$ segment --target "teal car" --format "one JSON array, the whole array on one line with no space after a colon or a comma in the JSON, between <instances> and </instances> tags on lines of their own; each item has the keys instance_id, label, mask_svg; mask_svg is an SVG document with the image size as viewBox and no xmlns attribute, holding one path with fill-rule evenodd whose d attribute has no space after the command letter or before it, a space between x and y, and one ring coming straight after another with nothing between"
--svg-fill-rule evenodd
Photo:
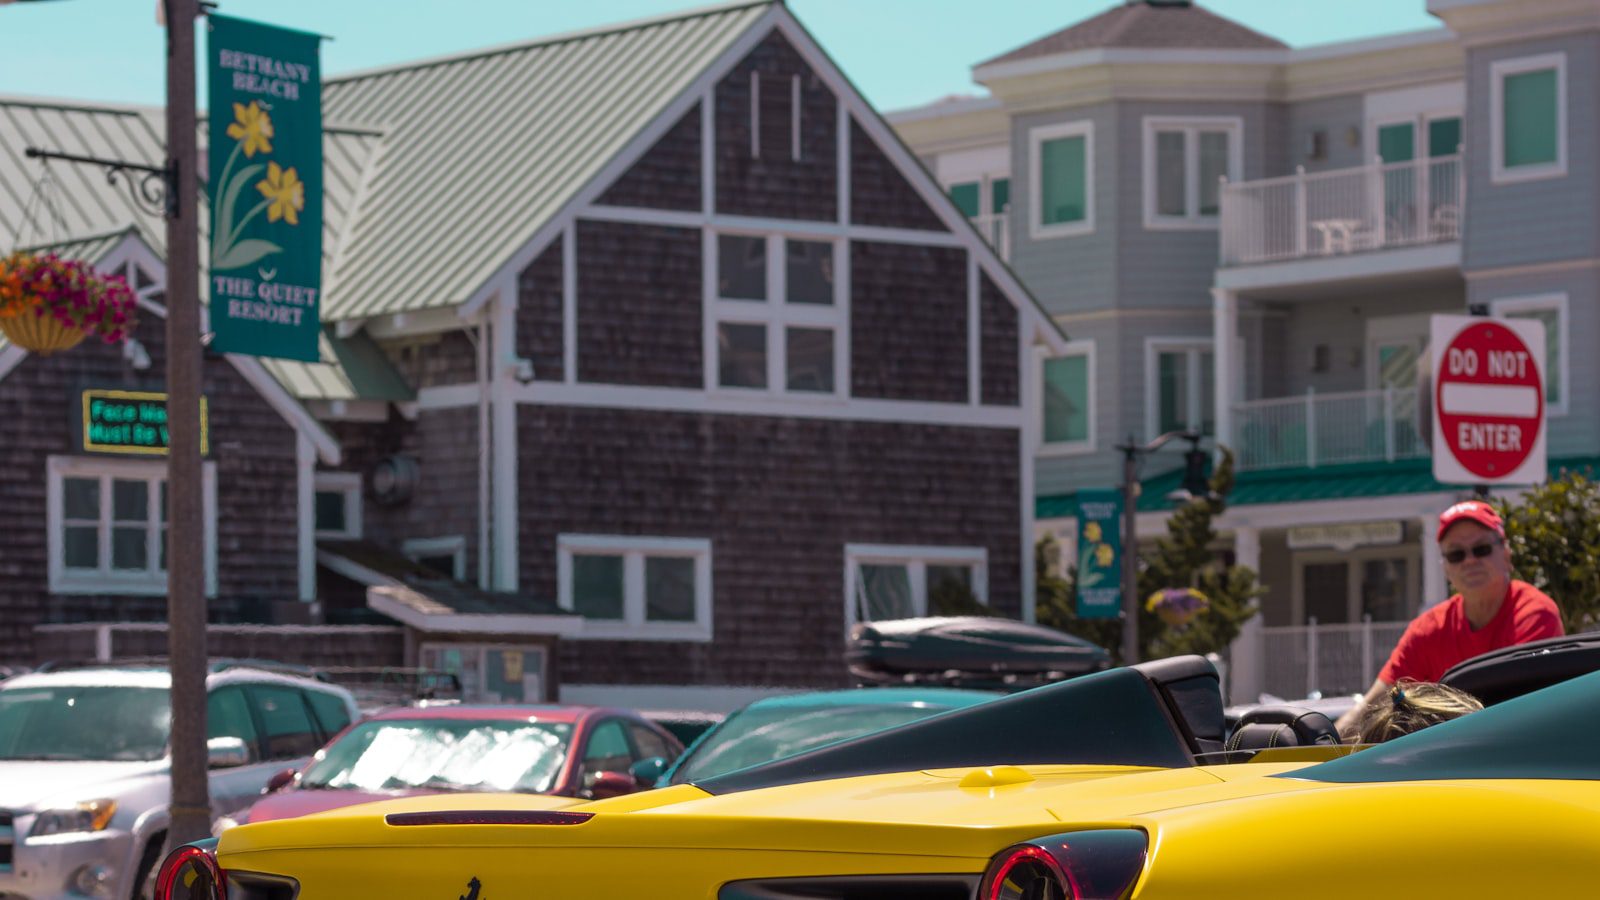
<instances>
[{"instance_id":1,"label":"teal car","mask_svg":"<svg viewBox=\"0 0 1600 900\"><path fill-rule=\"evenodd\" d=\"M775 696L749 703L700 736L676 761L664 766L655 783L658 787L699 781L751 766L791 756L827 744L891 728L951 710L966 708L1004 695L999 692L933 687L864 688ZM647 759L636 766L635 778L648 777Z\"/></svg>"}]
</instances>

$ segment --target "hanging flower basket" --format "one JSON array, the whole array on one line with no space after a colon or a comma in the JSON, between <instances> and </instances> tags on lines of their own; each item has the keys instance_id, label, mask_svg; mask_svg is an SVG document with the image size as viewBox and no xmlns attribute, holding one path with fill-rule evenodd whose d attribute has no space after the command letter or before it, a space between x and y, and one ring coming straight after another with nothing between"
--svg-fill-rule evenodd
<instances>
[{"instance_id":1,"label":"hanging flower basket","mask_svg":"<svg viewBox=\"0 0 1600 900\"><path fill-rule=\"evenodd\" d=\"M1164 624L1176 628L1186 627L1197 615L1209 608L1209 600L1201 592L1192 588L1169 588L1154 592L1146 601L1146 609L1157 614Z\"/></svg>"},{"instance_id":2,"label":"hanging flower basket","mask_svg":"<svg viewBox=\"0 0 1600 900\"><path fill-rule=\"evenodd\" d=\"M125 341L136 323L136 302L123 277L101 275L80 260L63 260L53 254L16 253L0 260L0 329L11 342L41 356L69 349L93 334L109 344Z\"/></svg>"}]
</instances>

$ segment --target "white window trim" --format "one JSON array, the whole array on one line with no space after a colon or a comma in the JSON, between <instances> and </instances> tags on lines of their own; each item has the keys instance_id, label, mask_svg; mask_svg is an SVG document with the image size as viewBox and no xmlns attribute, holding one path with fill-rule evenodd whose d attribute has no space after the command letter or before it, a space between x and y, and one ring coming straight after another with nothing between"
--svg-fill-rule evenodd
<instances>
[{"instance_id":1,"label":"white window trim","mask_svg":"<svg viewBox=\"0 0 1600 900\"><path fill-rule=\"evenodd\" d=\"M361 474L344 472L317 472L314 477L313 495L319 493L338 492L344 496L345 516L345 530L318 529L313 533L316 538L359 539L363 533L361 491L363 482ZM313 518L315 508L313 503Z\"/></svg>"},{"instance_id":2,"label":"white window trim","mask_svg":"<svg viewBox=\"0 0 1600 900\"><path fill-rule=\"evenodd\" d=\"M721 228L707 230L706 246L708 282L705 345L706 391L723 396L782 398L786 401L836 404L848 398L848 314L844 274L848 265L848 242L810 234ZM723 323L765 325L767 384L765 388L725 386L720 383L718 327ZM834 390L830 392L790 390L787 385L787 352L786 335L788 327L832 329ZM764 238L766 258L766 300L724 299L716 289L720 278L720 239L721 235ZM789 240L831 244L834 270L832 305L792 304L787 301L786 245Z\"/></svg>"},{"instance_id":3,"label":"white window trim","mask_svg":"<svg viewBox=\"0 0 1600 900\"><path fill-rule=\"evenodd\" d=\"M1228 164L1227 178L1231 184L1242 180L1243 164L1243 119L1239 117L1203 117L1147 116L1143 118L1143 225L1148 230L1214 230L1219 227L1220 215L1200 215L1199 210L1199 142L1196 134L1201 131L1222 131L1228 134ZM1185 184L1185 209L1194 211L1181 216L1158 214L1156 135L1165 131L1178 131L1184 134Z\"/></svg>"},{"instance_id":4,"label":"white window trim","mask_svg":"<svg viewBox=\"0 0 1600 900\"><path fill-rule=\"evenodd\" d=\"M620 555L624 560L624 615L621 621L585 619L583 628L573 639L614 639L710 642L713 637L711 540L701 538L642 537L575 534L563 534L558 537L557 581L559 606L574 611L572 557L584 553ZM646 557L691 557L695 562L695 620L691 622L650 622L646 620L644 561Z\"/></svg>"},{"instance_id":5,"label":"white window trim","mask_svg":"<svg viewBox=\"0 0 1600 900\"><path fill-rule=\"evenodd\" d=\"M53 594L117 594L155 596L167 594L168 575L162 575L110 571L109 547L103 540L100 548L101 570L94 573L66 567L64 563L64 507L62 491L64 478L119 478L157 483L166 481L166 461L131 460L89 456L50 456L47 461L47 521L48 587ZM215 462L207 461L202 465L203 561L206 597L217 595L216 486ZM101 526L109 527L110 496L108 491L101 491ZM159 487L149 500L159 503ZM159 522L159 512L154 512L154 522Z\"/></svg>"},{"instance_id":6,"label":"white window trim","mask_svg":"<svg viewBox=\"0 0 1600 900\"><path fill-rule=\"evenodd\" d=\"M1573 386L1571 380L1569 298L1565 292L1551 292L1539 294L1501 298L1490 301L1490 312L1496 318L1506 318L1508 314L1533 310L1555 309L1558 314L1558 342L1559 370L1556 374L1562 389L1560 402L1552 404L1546 401L1546 416L1563 416L1568 413ZM1545 372L1547 390L1550 373Z\"/></svg>"},{"instance_id":7,"label":"white window trim","mask_svg":"<svg viewBox=\"0 0 1600 900\"><path fill-rule=\"evenodd\" d=\"M1068 456L1092 453L1096 448L1097 430L1096 425L1098 404L1096 394L1097 373L1095 340L1077 340L1068 342L1063 352L1054 356L1036 354L1033 378L1038 387L1038 408L1035 414L1038 425L1039 445L1036 452L1040 456ZM1086 356L1085 370L1087 379L1086 392L1088 426L1086 439L1079 441L1048 442L1045 438L1044 368L1046 360L1066 358L1078 355Z\"/></svg>"},{"instance_id":8,"label":"white window trim","mask_svg":"<svg viewBox=\"0 0 1600 900\"><path fill-rule=\"evenodd\" d=\"M442 556L451 556L453 561L451 577L459 582L465 580L466 568L466 541L463 535L405 539L402 543L402 553L415 562L423 557Z\"/></svg>"},{"instance_id":9,"label":"white window trim","mask_svg":"<svg viewBox=\"0 0 1600 900\"><path fill-rule=\"evenodd\" d=\"M1438 120L1453 119L1460 120L1462 127L1461 143L1448 153L1440 154L1439 158L1460 155L1465 141L1465 117L1461 109L1441 109L1410 114L1371 118L1366 121L1364 131L1365 147L1370 148L1367 159L1374 162L1380 158L1378 135L1382 128L1399 125L1408 125L1412 127L1413 143L1413 162L1435 159L1428 144L1428 127ZM1384 161L1387 166L1403 161Z\"/></svg>"},{"instance_id":10,"label":"white window trim","mask_svg":"<svg viewBox=\"0 0 1600 900\"><path fill-rule=\"evenodd\" d=\"M1197 432L1202 431L1204 420L1203 412L1207 403L1214 403L1214 397L1205 397L1202 388L1200 357L1205 353L1213 353L1213 378L1216 379L1214 339L1210 338L1178 337L1147 337L1145 343L1145 432L1151 440L1159 435L1159 357L1166 353L1186 353L1189 387L1186 402L1189 415L1185 426Z\"/></svg>"},{"instance_id":11,"label":"white window trim","mask_svg":"<svg viewBox=\"0 0 1600 900\"><path fill-rule=\"evenodd\" d=\"M845 549L845 578L844 605L846 633L857 622L854 599L857 587L857 571L860 564L907 565L910 582L914 617L920 617L928 615L928 598L926 571L927 565L969 566L973 568L973 592L981 603L988 604L987 549L982 547L958 547L898 545L846 544Z\"/></svg>"},{"instance_id":12,"label":"white window trim","mask_svg":"<svg viewBox=\"0 0 1600 900\"><path fill-rule=\"evenodd\" d=\"M1567 140L1568 134L1566 54L1561 52L1493 61L1490 67L1491 184L1498 185L1565 176L1568 168ZM1508 169L1505 164L1503 80L1508 76L1553 68L1556 72L1557 139L1556 144L1556 160L1552 163L1520 166Z\"/></svg>"},{"instance_id":13,"label":"white window trim","mask_svg":"<svg viewBox=\"0 0 1600 900\"><path fill-rule=\"evenodd\" d=\"M1095 229L1095 171L1094 128L1092 120L1080 120L1071 122L1035 128L1029 131L1029 236L1036 240L1078 236L1093 233ZM1042 144L1047 141L1082 135L1085 140L1085 218L1081 222L1046 224L1042 223L1042 206L1041 156Z\"/></svg>"}]
</instances>

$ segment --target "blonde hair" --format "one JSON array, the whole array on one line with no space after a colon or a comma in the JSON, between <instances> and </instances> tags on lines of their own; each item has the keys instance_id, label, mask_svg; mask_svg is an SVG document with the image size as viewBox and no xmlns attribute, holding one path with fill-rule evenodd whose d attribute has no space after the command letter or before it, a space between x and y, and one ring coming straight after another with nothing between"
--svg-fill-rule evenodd
<instances>
[{"instance_id":1,"label":"blonde hair","mask_svg":"<svg viewBox=\"0 0 1600 900\"><path fill-rule=\"evenodd\" d=\"M1482 709L1482 703L1468 693L1442 684L1402 679L1376 701L1368 705L1362 715L1359 727L1360 743L1376 743L1386 741Z\"/></svg>"}]
</instances>

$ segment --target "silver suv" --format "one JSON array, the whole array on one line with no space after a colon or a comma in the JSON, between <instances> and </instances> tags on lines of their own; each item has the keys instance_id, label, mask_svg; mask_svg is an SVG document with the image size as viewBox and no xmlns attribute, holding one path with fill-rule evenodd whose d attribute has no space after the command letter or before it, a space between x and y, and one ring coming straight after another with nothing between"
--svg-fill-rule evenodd
<instances>
[{"instance_id":1,"label":"silver suv","mask_svg":"<svg viewBox=\"0 0 1600 900\"><path fill-rule=\"evenodd\" d=\"M0 898L31 900L122 900L143 895L164 845L170 799L168 740L170 727L170 673L162 666L99 666L19 675L0 684ZM314 679L243 666L214 668L207 678L209 788L213 819L249 807L275 772L303 765L312 753L359 715L349 691Z\"/></svg>"}]
</instances>

